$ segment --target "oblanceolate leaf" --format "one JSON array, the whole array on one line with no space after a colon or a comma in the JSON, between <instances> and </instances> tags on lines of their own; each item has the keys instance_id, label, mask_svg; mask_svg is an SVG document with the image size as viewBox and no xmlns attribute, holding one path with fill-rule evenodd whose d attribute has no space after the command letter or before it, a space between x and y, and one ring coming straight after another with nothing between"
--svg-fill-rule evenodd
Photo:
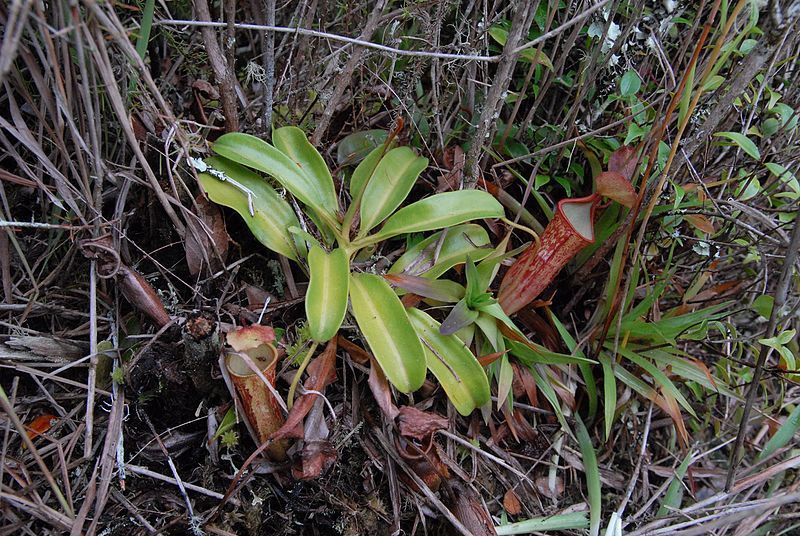
<instances>
[{"instance_id":1,"label":"oblanceolate leaf","mask_svg":"<svg viewBox=\"0 0 800 536\"><path fill-rule=\"evenodd\" d=\"M747 154L756 160L760 160L761 158L760 152L755 143L743 134L736 132L719 132L714 134L714 136L727 138L730 140Z\"/></svg>"},{"instance_id":2,"label":"oblanceolate leaf","mask_svg":"<svg viewBox=\"0 0 800 536\"><path fill-rule=\"evenodd\" d=\"M484 228L475 224L463 224L436 233L425 239L406 251L390 268L389 273L396 274L403 272L412 275L417 275L430 279L436 278L457 264L464 263L467 257L477 261L487 257L492 251L488 234Z\"/></svg>"},{"instance_id":3,"label":"oblanceolate leaf","mask_svg":"<svg viewBox=\"0 0 800 536\"><path fill-rule=\"evenodd\" d=\"M345 137L337 143L337 163L341 166L350 165L360 162L377 147L382 146L385 142L389 133L385 130L368 130L355 132Z\"/></svg>"},{"instance_id":4,"label":"oblanceolate leaf","mask_svg":"<svg viewBox=\"0 0 800 536\"><path fill-rule=\"evenodd\" d=\"M490 395L489 383L485 373L475 357L459 338L454 335L444 336L440 334L440 325L432 317L417 309L413 308L408 310L408 315L418 335L424 340L428 367L441 384L457 411L464 416L469 415L475 408L483 406L489 399Z\"/></svg>"},{"instance_id":5,"label":"oblanceolate leaf","mask_svg":"<svg viewBox=\"0 0 800 536\"><path fill-rule=\"evenodd\" d=\"M359 236L363 236L395 211L407 196L420 174L428 166L428 159L417 156L409 147L398 147L386 153L377 165L368 183L366 184L360 206L361 219Z\"/></svg>"},{"instance_id":6,"label":"oblanceolate leaf","mask_svg":"<svg viewBox=\"0 0 800 536\"><path fill-rule=\"evenodd\" d=\"M351 176L349 189L352 200L349 210L357 208L363 195L366 186L370 181L387 150L385 146L379 146L372 150L358 165Z\"/></svg>"},{"instance_id":7,"label":"oblanceolate leaf","mask_svg":"<svg viewBox=\"0 0 800 536\"><path fill-rule=\"evenodd\" d=\"M381 230L375 235L366 238L370 244L401 234L433 230L456 225L472 220L487 218L499 218L504 216L504 210L501 204L492 196L485 192L477 190L464 190L437 194L416 202L401 209L388 219Z\"/></svg>"},{"instance_id":8,"label":"oblanceolate leaf","mask_svg":"<svg viewBox=\"0 0 800 536\"><path fill-rule=\"evenodd\" d=\"M422 386L426 375L426 359L423 347L410 322L406 310L393 290L381 277L365 273L351 274L350 293L353 314L369 346L389 381L402 392L411 392Z\"/></svg>"},{"instance_id":9,"label":"oblanceolate leaf","mask_svg":"<svg viewBox=\"0 0 800 536\"><path fill-rule=\"evenodd\" d=\"M310 272L310 280L305 299L306 313L312 340L318 342L324 342L330 340L337 332L344 318L347 307L349 280L349 260L345 251L339 248L327 253L318 246L314 246L309 253L308 259Z\"/></svg>"},{"instance_id":10,"label":"oblanceolate leaf","mask_svg":"<svg viewBox=\"0 0 800 536\"><path fill-rule=\"evenodd\" d=\"M318 186L319 191L328 208L332 208L335 214L338 207L334 184L329 170L323 158L309 141L302 130L293 126L287 126L273 130L272 139L275 147L293 160L301 169L310 181Z\"/></svg>"},{"instance_id":11,"label":"oblanceolate leaf","mask_svg":"<svg viewBox=\"0 0 800 536\"><path fill-rule=\"evenodd\" d=\"M327 216L327 222L335 221L338 205L332 182L328 183L307 173L298 162L271 145L256 137L248 134L233 132L222 135L213 145L214 152L237 163L266 173L273 177L302 202L320 214ZM298 150L302 153L308 153L307 148ZM306 140L306 144L313 149ZM312 158L307 154L306 158Z\"/></svg>"},{"instance_id":12,"label":"oblanceolate leaf","mask_svg":"<svg viewBox=\"0 0 800 536\"><path fill-rule=\"evenodd\" d=\"M264 179L245 167L221 157L209 157L204 162L212 168L221 172L237 183L239 188L229 180L222 180L207 173L199 173L199 182L210 199L216 203L234 209L244 220L255 237L268 248L293 260L306 256L306 248L303 242L295 239L287 229L292 226L300 226L297 218L290 205L271 188Z\"/></svg>"}]
</instances>

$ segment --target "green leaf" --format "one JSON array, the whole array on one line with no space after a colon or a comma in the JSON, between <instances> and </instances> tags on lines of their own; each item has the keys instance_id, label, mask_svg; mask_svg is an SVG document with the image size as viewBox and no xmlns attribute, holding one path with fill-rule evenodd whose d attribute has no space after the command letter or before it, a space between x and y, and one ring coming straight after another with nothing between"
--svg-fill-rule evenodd
<instances>
[{"instance_id":1,"label":"green leaf","mask_svg":"<svg viewBox=\"0 0 800 536\"><path fill-rule=\"evenodd\" d=\"M714 136L728 138L736 145L755 160L760 160L761 156L759 150L753 141L741 133L735 132L719 132L714 134Z\"/></svg>"},{"instance_id":2,"label":"green leaf","mask_svg":"<svg viewBox=\"0 0 800 536\"><path fill-rule=\"evenodd\" d=\"M601 519L601 490L599 470L597 459L589 434L580 416L575 414L576 426L576 434L581 452L587 483L587 492L590 511L590 523L589 532L590 536L598 536Z\"/></svg>"},{"instance_id":3,"label":"green leaf","mask_svg":"<svg viewBox=\"0 0 800 536\"><path fill-rule=\"evenodd\" d=\"M775 452L786 445L793 440L795 434L800 426L800 404L792 412L784 423L780 427L776 433L772 436L757 457L758 461L768 458Z\"/></svg>"},{"instance_id":4,"label":"green leaf","mask_svg":"<svg viewBox=\"0 0 800 536\"><path fill-rule=\"evenodd\" d=\"M412 392L423 385L426 374L426 356L422 345L401 302L393 290L380 276L364 273L350 275L350 295L353 314L369 346L389 381L402 392Z\"/></svg>"},{"instance_id":5,"label":"green leaf","mask_svg":"<svg viewBox=\"0 0 800 536\"><path fill-rule=\"evenodd\" d=\"M461 299L451 310L448 315L442 323L440 333L443 335L451 335L467 326L475 321L479 314L478 312L469 308L466 299Z\"/></svg>"},{"instance_id":6,"label":"green leaf","mask_svg":"<svg viewBox=\"0 0 800 536\"><path fill-rule=\"evenodd\" d=\"M553 71L553 66L551 61L543 52L539 52L531 47L520 52L519 56L519 60L524 62L540 64ZM491 26L488 31L489 35L501 46L505 46L508 36L508 31L500 26Z\"/></svg>"},{"instance_id":7,"label":"green leaf","mask_svg":"<svg viewBox=\"0 0 800 536\"><path fill-rule=\"evenodd\" d=\"M448 280L431 280L426 278L401 274L385 274L384 277L391 285L413 293L419 296L442 302L451 303L455 303L464 297L464 287L456 282Z\"/></svg>"},{"instance_id":8,"label":"green leaf","mask_svg":"<svg viewBox=\"0 0 800 536\"><path fill-rule=\"evenodd\" d=\"M689 466L694 460L693 452L689 452L676 470L673 479L670 483L655 517L661 517L671 514L674 509L678 509L681 504L683 496L684 486L682 481L687 471Z\"/></svg>"},{"instance_id":9,"label":"green leaf","mask_svg":"<svg viewBox=\"0 0 800 536\"><path fill-rule=\"evenodd\" d=\"M293 160L307 176L309 180L315 183L324 199L335 209L337 205L335 189L330 172L324 160L317 150L310 143L302 130L293 126L287 126L273 130L272 139L275 147Z\"/></svg>"},{"instance_id":10,"label":"green leaf","mask_svg":"<svg viewBox=\"0 0 800 536\"><path fill-rule=\"evenodd\" d=\"M637 72L633 69L629 69L623 75L620 82L620 94L625 97L634 95L641 89L641 80Z\"/></svg>"},{"instance_id":11,"label":"green leaf","mask_svg":"<svg viewBox=\"0 0 800 536\"><path fill-rule=\"evenodd\" d=\"M293 260L305 257L307 248L303 242L294 238L288 230L292 226L299 226L299 222L291 206L272 189L263 178L250 170L229 160L219 157L211 157L204 160L206 164L242 186L236 187L231 180L222 180L207 173L201 173L198 177L202 188L213 202L233 209L242 217L257 240L270 249ZM246 190L251 194L249 201Z\"/></svg>"},{"instance_id":12,"label":"green leaf","mask_svg":"<svg viewBox=\"0 0 800 536\"><path fill-rule=\"evenodd\" d=\"M652 377L655 384L666 393L667 393L677 400L680 405L690 413L693 417L697 417L696 413L689 402L671 380L667 377L665 373L652 363L635 352L621 346L618 350L620 354L641 368Z\"/></svg>"},{"instance_id":13,"label":"green leaf","mask_svg":"<svg viewBox=\"0 0 800 536\"><path fill-rule=\"evenodd\" d=\"M495 529L498 536L515 535L523 534L525 535L548 531L561 531L579 529L585 529L589 527L589 520L585 512L579 511L538 518L532 518L514 523L496 526Z\"/></svg>"},{"instance_id":14,"label":"green leaf","mask_svg":"<svg viewBox=\"0 0 800 536\"><path fill-rule=\"evenodd\" d=\"M565 418L555 391L550 380L547 376L545 368L540 365L531 365L529 369L534 378L537 387L552 407L556 417L562 428L570 433L570 428Z\"/></svg>"},{"instance_id":15,"label":"green leaf","mask_svg":"<svg viewBox=\"0 0 800 536\"><path fill-rule=\"evenodd\" d=\"M417 156L409 147L399 147L390 151L380 160L364 190L360 206L361 219L359 237L364 235L385 219L397 209L406 197L420 174L428 166L428 159Z\"/></svg>"},{"instance_id":16,"label":"green leaf","mask_svg":"<svg viewBox=\"0 0 800 536\"><path fill-rule=\"evenodd\" d=\"M767 295L759 295L753 302L751 308L761 316L769 320L773 308L774 300L773 296Z\"/></svg>"},{"instance_id":17,"label":"green leaf","mask_svg":"<svg viewBox=\"0 0 800 536\"><path fill-rule=\"evenodd\" d=\"M431 317L418 309L412 308L408 310L408 315L415 330L424 343L428 367L440 383L458 412L463 415L469 415L474 409L488 403L490 396L489 382L483 369L472 353L456 335L443 336L439 333L440 325Z\"/></svg>"},{"instance_id":18,"label":"green leaf","mask_svg":"<svg viewBox=\"0 0 800 536\"><path fill-rule=\"evenodd\" d=\"M433 230L456 225L472 220L487 218L499 218L504 216L504 210L501 204L492 196L486 192L475 190L463 190L459 191L442 193L423 199L401 209L389 218L381 230L376 234L364 239L368 243L375 243L397 235L409 233Z\"/></svg>"},{"instance_id":19,"label":"green leaf","mask_svg":"<svg viewBox=\"0 0 800 536\"><path fill-rule=\"evenodd\" d=\"M381 145L370 152L361 162L356 168L351 176L349 188L352 200L348 212L355 209L360 202L366 186L370 181L376 170L386 151L385 147Z\"/></svg>"},{"instance_id":20,"label":"green leaf","mask_svg":"<svg viewBox=\"0 0 800 536\"><path fill-rule=\"evenodd\" d=\"M486 231L483 227L475 224L463 224L435 233L406 251L390 268L389 273L396 274L403 272L431 279L435 279L457 264L465 263L467 257L476 260L480 260L491 254L490 240Z\"/></svg>"},{"instance_id":21,"label":"green leaf","mask_svg":"<svg viewBox=\"0 0 800 536\"><path fill-rule=\"evenodd\" d=\"M338 203L334 190L332 181L326 182L330 175L320 177L311 174L318 168L319 162L314 163L315 157L311 152L318 154L302 135L302 145L293 149L293 154L299 157L298 161L257 137L248 134L234 133L223 134L212 146L214 152L235 162L261 171L273 177L302 202L326 218L326 223L333 226L338 210ZM288 131L283 137L279 136L282 141L287 143L286 138L298 138ZM306 170L300 166L304 163L311 169Z\"/></svg>"},{"instance_id":22,"label":"green leaf","mask_svg":"<svg viewBox=\"0 0 800 536\"><path fill-rule=\"evenodd\" d=\"M308 260L310 272L310 279L305 299L306 314L311 337L314 341L322 343L327 341L334 337L342 323L347 309L349 278L349 260L345 251L338 248L328 253L319 247L314 245L309 253Z\"/></svg>"},{"instance_id":23,"label":"green leaf","mask_svg":"<svg viewBox=\"0 0 800 536\"><path fill-rule=\"evenodd\" d=\"M505 351L505 340L498 326L497 320L489 314L481 312L476 319L475 323L478 327L495 352L501 351Z\"/></svg>"},{"instance_id":24,"label":"green leaf","mask_svg":"<svg viewBox=\"0 0 800 536\"><path fill-rule=\"evenodd\" d=\"M520 359L520 361L527 365L531 365L536 363L552 365L585 363L592 364L597 363L588 358L557 353L549 350L543 346L530 342L526 344L511 340L508 340L508 345L511 353Z\"/></svg>"},{"instance_id":25,"label":"green leaf","mask_svg":"<svg viewBox=\"0 0 800 536\"><path fill-rule=\"evenodd\" d=\"M212 442L218 440L224 433L232 429L237 423L236 413L235 409L233 405L231 405L218 426L216 431L212 438Z\"/></svg>"},{"instance_id":26,"label":"green leaf","mask_svg":"<svg viewBox=\"0 0 800 536\"><path fill-rule=\"evenodd\" d=\"M497 377L497 405L498 409L502 408L504 404L511 402L513 377L514 377L513 369L507 354L504 354L501 358L499 370Z\"/></svg>"},{"instance_id":27,"label":"green leaf","mask_svg":"<svg viewBox=\"0 0 800 536\"><path fill-rule=\"evenodd\" d=\"M598 401L597 387L590 363L579 363L578 366L583 377L588 398L589 412L588 419L593 421L597 411ZM579 349L576 341L561 322L554 314L550 314L549 318L559 333L562 339L571 353L580 357L585 357L585 354Z\"/></svg>"},{"instance_id":28,"label":"green leaf","mask_svg":"<svg viewBox=\"0 0 800 536\"><path fill-rule=\"evenodd\" d=\"M377 147L381 147L386 140L388 135L387 130L366 130L352 133L338 142L337 147L337 163L341 166L349 165L361 161Z\"/></svg>"},{"instance_id":29,"label":"green leaf","mask_svg":"<svg viewBox=\"0 0 800 536\"><path fill-rule=\"evenodd\" d=\"M604 415L604 422L605 440L608 441L614 420L617 402L617 389L616 380L614 374L614 366L608 356L604 353L600 353L598 357L603 369L603 383L604 399L603 403Z\"/></svg>"}]
</instances>

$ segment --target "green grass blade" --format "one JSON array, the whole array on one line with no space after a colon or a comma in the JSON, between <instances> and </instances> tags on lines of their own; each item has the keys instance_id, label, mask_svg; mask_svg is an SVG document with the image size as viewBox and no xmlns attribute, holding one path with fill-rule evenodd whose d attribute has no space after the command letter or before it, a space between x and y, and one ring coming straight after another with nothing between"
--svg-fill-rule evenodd
<instances>
[{"instance_id":1,"label":"green grass blade","mask_svg":"<svg viewBox=\"0 0 800 536\"><path fill-rule=\"evenodd\" d=\"M683 479L688 469L694 458L693 453L689 452L676 470L673 479L670 483L656 515L656 517L660 517L671 514L673 510L679 508L681 504L684 490Z\"/></svg>"},{"instance_id":2,"label":"green grass blade","mask_svg":"<svg viewBox=\"0 0 800 536\"><path fill-rule=\"evenodd\" d=\"M589 434L583 422L578 415L575 415L576 423L576 434L581 452L587 483L587 492L590 510L590 521L589 532L590 536L597 536L599 532L601 517L601 490L599 470L596 454Z\"/></svg>"},{"instance_id":3,"label":"green grass blade","mask_svg":"<svg viewBox=\"0 0 800 536\"><path fill-rule=\"evenodd\" d=\"M571 512L573 513L561 514L547 517L535 518L508 524L496 526L495 529L498 536L529 534L536 532L568 530L585 529L589 527L589 520L585 512Z\"/></svg>"},{"instance_id":4,"label":"green grass blade","mask_svg":"<svg viewBox=\"0 0 800 536\"><path fill-rule=\"evenodd\" d=\"M613 424L617 401L617 390L616 379L614 375L614 366L607 354L601 353L598 357L603 369L603 386L604 400L603 404L605 429L605 439L607 442L610 436L611 430Z\"/></svg>"},{"instance_id":5,"label":"green grass blade","mask_svg":"<svg viewBox=\"0 0 800 536\"><path fill-rule=\"evenodd\" d=\"M765 459L772 455L774 452L788 444L794 438L795 434L800 426L800 405L798 405L789 416L786 421L768 441L761 453L758 454L757 460Z\"/></svg>"}]
</instances>

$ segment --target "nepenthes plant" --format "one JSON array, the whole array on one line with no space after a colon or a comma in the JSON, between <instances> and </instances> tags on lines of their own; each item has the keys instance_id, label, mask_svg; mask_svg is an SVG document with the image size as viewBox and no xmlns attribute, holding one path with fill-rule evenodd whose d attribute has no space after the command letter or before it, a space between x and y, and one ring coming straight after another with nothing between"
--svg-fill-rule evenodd
<instances>
[{"instance_id":1,"label":"nepenthes plant","mask_svg":"<svg viewBox=\"0 0 800 536\"><path fill-rule=\"evenodd\" d=\"M504 208L488 193L476 190L446 192L427 197L400 208L429 161L407 147L395 147L391 138L370 152L355 168L349 180L349 205L342 207L328 166L300 129L291 126L274 130L271 144L249 134L229 133L222 136L212 146L215 156L195 161L202 187L212 201L236 210L256 237L266 247L298 263L310 277L304 307L313 343L288 393L290 405L296 382L317 345L336 336L349 309L361 334L389 380L400 392L413 392L423 385L428 369L436 377L459 412L465 415L489 401L489 383L483 368L464 342L453 334L441 334L439 323L423 311L404 307L397 294L381 275L356 269L354 261L366 255L379 243L404 235L447 229L459 240L469 241L468 251L474 253L489 240L473 243L466 237L481 227L466 222L487 218L504 218ZM299 203L301 219L288 201L259 172L269 175ZM437 268L446 270L453 259L445 255L436 259Z\"/></svg>"}]
</instances>

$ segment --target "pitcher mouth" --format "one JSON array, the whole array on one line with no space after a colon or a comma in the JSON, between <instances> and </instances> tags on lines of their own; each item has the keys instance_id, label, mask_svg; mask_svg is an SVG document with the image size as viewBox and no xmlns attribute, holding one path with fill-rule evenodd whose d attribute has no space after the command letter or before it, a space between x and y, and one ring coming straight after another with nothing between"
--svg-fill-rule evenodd
<instances>
[{"instance_id":1,"label":"pitcher mouth","mask_svg":"<svg viewBox=\"0 0 800 536\"><path fill-rule=\"evenodd\" d=\"M589 243L594 243L595 239L594 232L594 217L597 204L601 197L596 193L585 197L579 198L570 198L561 200L558 204L557 209L562 215L567 223L574 232Z\"/></svg>"},{"instance_id":2,"label":"pitcher mouth","mask_svg":"<svg viewBox=\"0 0 800 536\"><path fill-rule=\"evenodd\" d=\"M248 365L242 357L235 352L227 352L225 359L225 364L230 374L239 377L246 377L256 374ZM263 352L258 351L255 357L250 356L254 363L259 369L263 373L275 365L279 357L277 350L269 344L265 344L265 355L259 355ZM254 350L250 350L251 355Z\"/></svg>"}]
</instances>

